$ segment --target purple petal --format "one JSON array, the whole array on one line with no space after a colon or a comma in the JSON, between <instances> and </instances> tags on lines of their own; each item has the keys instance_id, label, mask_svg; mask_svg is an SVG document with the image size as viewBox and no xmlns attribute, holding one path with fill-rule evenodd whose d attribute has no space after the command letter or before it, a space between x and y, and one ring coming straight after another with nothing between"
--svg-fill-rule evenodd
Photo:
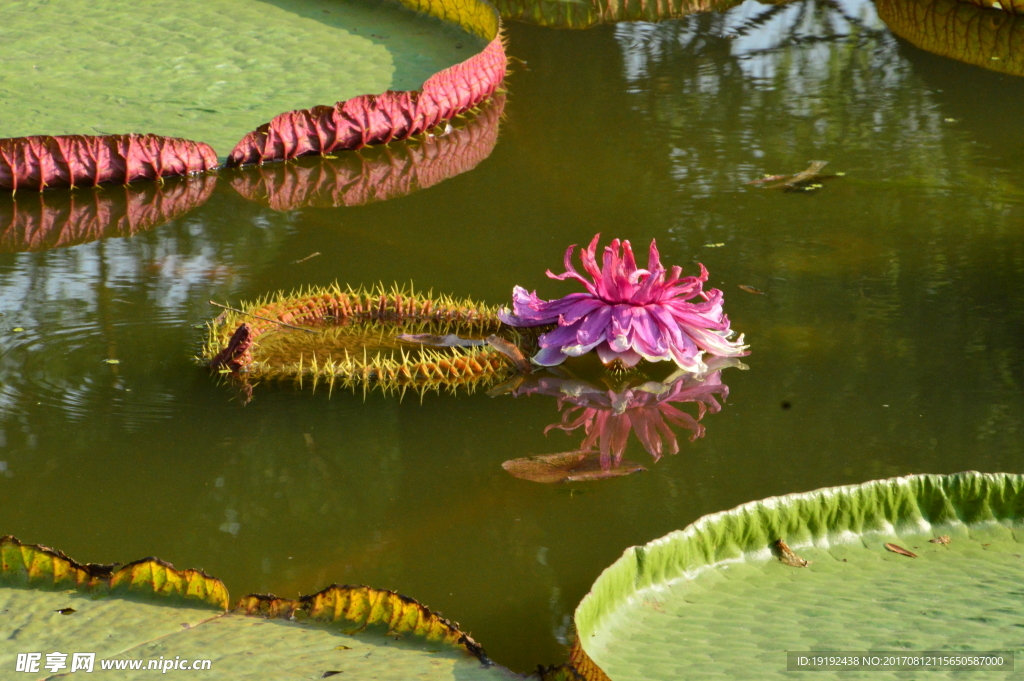
<instances>
[{"instance_id":1,"label":"purple petal","mask_svg":"<svg viewBox=\"0 0 1024 681\"><path fill-rule=\"evenodd\" d=\"M604 305L586 317L581 326L577 336L580 343L595 343L606 338L606 333L612 313L612 307L608 305Z\"/></svg>"},{"instance_id":2,"label":"purple petal","mask_svg":"<svg viewBox=\"0 0 1024 681\"><path fill-rule=\"evenodd\" d=\"M633 307L632 322L633 336L632 347L648 360L657 361L664 359L669 359L668 348L669 344L656 320L651 316L646 308L642 307Z\"/></svg>"},{"instance_id":3,"label":"purple petal","mask_svg":"<svg viewBox=\"0 0 1024 681\"><path fill-rule=\"evenodd\" d=\"M540 350L532 359L533 362L541 366L555 366L562 363L567 359L567 355L563 353L559 347L547 347Z\"/></svg>"},{"instance_id":4,"label":"purple petal","mask_svg":"<svg viewBox=\"0 0 1024 681\"><path fill-rule=\"evenodd\" d=\"M584 317L591 315L594 311L607 306L607 304L598 298L588 297L585 299L576 299L568 310L561 313L559 323L562 324L572 324Z\"/></svg>"},{"instance_id":5,"label":"purple petal","mask_svg":"<svg viewBox=\"0 0 1024 681\"><path fill-rule=\"evenodd\" d=\"M626 351L630 346L632 339L632 330L631 326L633 307L625 304L614 305L612 309L611 325L607 333L607 338L609 345L613 351L620 352Z\"/></svg>"},{"instance_id":6,"label":"purple petal","mask_svg":"<svg viewBox=\"0 0 1024 681\"><path fill-rule=\"evenodd\" d=\"M538 343L542 348L553 347L559 347L577 344L577 332L583 321L567 326L560 326L551 331L541 335L538 339Z\"/></svg>"},{"instance_id":7,"label":"purple petal","mask_svg":"<svg viewBox=\"0 0 1024 681\"><path fill-rule=\"evenodd\" d=\"M588 344L565 345L561 347L563 353L571 357L576 357L584 355L588 353L604 341L603 337L600 339Z\"/></svg>"}]
</instances>

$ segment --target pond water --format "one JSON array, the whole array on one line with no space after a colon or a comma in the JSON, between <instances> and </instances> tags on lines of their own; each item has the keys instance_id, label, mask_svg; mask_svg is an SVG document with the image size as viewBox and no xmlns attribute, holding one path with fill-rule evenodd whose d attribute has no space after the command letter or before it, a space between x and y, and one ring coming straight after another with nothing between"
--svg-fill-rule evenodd
<instances>
[{"instance_id":1,"label":"pond water","mask_svg":"<svg viewBox=\"0 0 1024 681\"><path fill-rule=\"evenodd\" d=\"M599 573L627 548L685 526L700 516L763 497L904 474L1024 470L1024 130L1014 118L1024 98L1024 81L927 54L892 36L867 2L802 1L776 6L747 2L721 14L566 31L510 24L510 53L525 62L514 69L496 146L489 127L452 172L409 176L400 150L391 168L417 192L363 205L329 207L342 199L303 185L343 174L339 166L297 165L270 178L225 172L210 186L168 183L162 210L148 221L123 217L139 202L105 190L113 210L85 191L74 198L106 238L67 236L67 247L36 251L29 238L12 238L0 266L0 532L60 548L79 561L126 561L150 555L219 576L235 596L253 590L291 597L337 583L364 583L405 593L459 621L497 661L520 671L563 660L573 609ZM490 397L484 393L396 398L260 383L249 404L192 362L216 307L307 284L415 282L417 287L502 304L517 283L552 298L573 288L544 278L546 267L559 272L565 246L589 241L595 232L629 239L642 249L656 237L664 263L708 267L734 325L750 342L749 370L727 368L720 375L729 392L720 412L705 414L703 438L677 427L679 453L655 461L632 435L625 456L648 472L600 482L548 485L513 478L500 465L509 459L579 449L583 430L543 432L563 416L551 394ZM786 192L745 184L766 174L794 174L819 159L836 175L816 191ZM0 197L5 224L38 208L39 196ZM287 187L287 198L256 190L261 204L244 198L255 181ZM54 194L46 198L65 216L75 207Z\"/></svg>"}]
</instances>

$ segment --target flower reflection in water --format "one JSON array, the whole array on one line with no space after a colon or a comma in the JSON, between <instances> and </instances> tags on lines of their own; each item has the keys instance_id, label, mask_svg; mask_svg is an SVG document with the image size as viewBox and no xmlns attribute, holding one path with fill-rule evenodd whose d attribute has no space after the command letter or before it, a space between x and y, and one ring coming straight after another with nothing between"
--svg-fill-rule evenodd
<instances>
[{"instance_id":1,"label":"flower reflection in water","mask_svg":"<svg viewBox=\"0 0 1024 681\"><path fill-rule=\"evenodd\" d=\"M543 482L570 482L626 475L646 469L623 459L631 431L656 462L664 455L679 453L676 429L687 429L691 442L704 435L705 429L701 422L705 414L720 411L729 391L721 379L722 370L729 367L747 368L736 358L714 358L708 364L708 371L701 374L678 371L662 381L641 381L635 377L617 385L601 387L589 382L567 376L548 375L532 377L512 391L515 396L540 394L557 397L562 415L561 422L546 426L545 433L557 429L570 433L582 428L585 436L577 451L531 457L505 462L502 467L517 477ZM691 415L678 407L685 403L696 403L696 415Z\"/></svg>"}]
</instances>

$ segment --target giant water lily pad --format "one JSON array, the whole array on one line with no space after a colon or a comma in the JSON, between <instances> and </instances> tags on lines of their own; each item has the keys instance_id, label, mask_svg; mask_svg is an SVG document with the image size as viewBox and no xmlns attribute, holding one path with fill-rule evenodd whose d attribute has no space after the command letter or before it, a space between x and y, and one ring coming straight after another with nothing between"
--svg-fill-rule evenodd
<instances>
[{"instance_id":1,"label":"giant water lily pad","mask_svg":"<svg viewBox=\"0 0 1024 681\"><path fill-rule=\"evenodd\" d=\"M920 48L939 55L999 72L1024 77L1024 16L1014 16L991 9L983 9L974 5L983 3L970 4L961 0L877 0L876 5L879 16L894 33ZM1024 14L1024 2L1020 7Z\"/></svg>"},{"instance_id":2,"label":"giant water lily pad","mask_svg":"<svg viewBox=\"0 0 1024 681\"><path fill-rule=\"evenodd\" d=\"M455 24L414 12L398 3L379 0L179 0L173 3L139 3L128 0L98 0L78 3L20 0L4 4L0 35L5 60L0 85L4 106L0 137L39 135L147 132L208 142L224 157L245 133L281 112L349 99L358 95L417 89L433 74L480 52L487 41Z\"/></svg>"},{"instance_id":3,"label":"giant water lily pad","mask_svg":"<svg viewBox=\"0 0 1024 681\"><path fill-rule=\"evenodd\" d=\"M1020 586L1024 576L1024 475L964 473L950 476L911 476L767 499L701 518L691 525L641 547L633 547L602 574L576 610L576 623L583 652L614 681L688 678L715 679L783 678L786 674L786 651L989 651L1024 650ZM797 556L784 561L775 544L781 538ZM870 671L865 678L897 678L897 672ZM817 672L814 678L850 678L850 673ZM929 672L929 678L953 676L953 672ZM981 678L1006 672L975 672ZM894 551L902 547L916 558ZM948 543L930 541L948 536Z\"/></svg>"},{"instance_id":4,"label":"giant water lily pad","mask_svg":"<svg viewBox=\"0 0 1024 681\"><path fill-rule=\"evenodd\" d=\"M442 126L416 139L383 147L371 148L360 153L343 152L335 156L306 157L287 164L269 164L236 169L230 176L231 186L243 197L280 212L307 207L329 207L354 206L397 198L431 186L474 168L491 154L498 140L499 126L506 98L499 95L486 102L477 113L454 125Z\"/></svg>"},{"instance_id":5,"label":"giant water lily pad","mask_svg":"<svg viewBox=\"0 0 1024 681\"><path fill-rule=\"evenodd\" d=\"M265 596L245 596L228 609L228 593L221 581L194 570L179 571L159 560L147 559L121 567L78 564L60 552L2 537L0 549L0 669L13 674L19 653L42 653L35 679L71 672L75 653L95 653L91 678L124 680L151 678L156 671L146 668L150 660L210 660L209 667L198 671L207 679L315 679L338 675L344 679L467 679L506 679L519 677L489 661L479 645L454 625L408 597L367 587L333 587L296 601ZM142 670L103 671L103 660L144 660ZM65 653L64 668L46 670L47 653Z\"/></svg>"},{"instance_id":6,"label":"giant water lily pad","mask_svg":"<svg viewBox=\"0 0 1024 681\"><path fill-rule=\"evenodd\" d=\"M322 382L333 388L379 388L386 392L473 389L494 384L529 366L521 347L531 348L536 336L502 324L495 308L469 300L426 294L402 287L342 288L337 285L275 295L228 309L208 325L208 339L198 359L247 386L251 380L290 378L315 387Z\"/></svg>"}]
</instances>

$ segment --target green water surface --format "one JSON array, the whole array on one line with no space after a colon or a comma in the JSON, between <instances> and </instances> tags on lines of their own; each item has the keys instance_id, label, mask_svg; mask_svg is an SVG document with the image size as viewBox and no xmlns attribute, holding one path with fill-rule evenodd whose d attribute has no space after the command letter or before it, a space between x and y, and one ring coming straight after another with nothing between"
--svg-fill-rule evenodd
<instances>
[{"instance_id":1,"label":"green water surface","mask_svg":"<svg viewBox=\"0 0 1024 681\"><path fill-rule=\"evenodd\" d=\"M3 3L0 25L0 138L42 134L108 134L138 132L180 137L209 143L225 157L244 134L280 113L392 90L418 89L427 78L481 50L482 41L454 25L423 16L388 1L296 0L180 0L170 3L99 0L68 5L55 0L20 0Z\"/></svg>"},{"instance_id":2,"label":"green water surface","mask_svg":"<svg viewBox=\"0 0 1024 681\"><path fill-rule=\"evenodd\" d=\"M916 472L1024 471L1024 130L1014 116L1024 98L1024 79L994 74L924 53L892 37L867 2L798 1L781 7L748 2L726 13L570 32L512 24L509 51L527 64L515 67L497 146L476 168L406 196L362 206L275 211L244 199L222 174L210 200L183 217L130 238L113 238L43 253L0 254L0 533L61 548L79 561L125 561L152 555L219 576L235 595L255 590L291 597L338 582L396 589L459 621L496 661L520 671L563 660L574 608L599 573L631 545L645 543L708 513L769 496ZM219 312L208 301L238 301L305 284L403 282L499 304L517 283L550 298L576 289L544 278L545 268L559 273L565 246L589 241L594 233L630 239L642 252L655 237L665 263L708 267L736 330L747 333L749 371L725 370L729 397L721 412L704 416L704 438L677 433L681 453L656 461L632 438L625 454L649 472L601 482L548 486L513 478L500 467L508 459L577 449L585 433L542 432L561 418L555 398L470 395L396 399L260 384L248 406L190 361L204 335L196 326ZM796 173L818 158L842 175L815 192L781 192L745 184L766 174ZM237 106L264 105L248 92ZM106 130L120 125L105 117L92 124Z\"/></svg>"}]
</instances>

